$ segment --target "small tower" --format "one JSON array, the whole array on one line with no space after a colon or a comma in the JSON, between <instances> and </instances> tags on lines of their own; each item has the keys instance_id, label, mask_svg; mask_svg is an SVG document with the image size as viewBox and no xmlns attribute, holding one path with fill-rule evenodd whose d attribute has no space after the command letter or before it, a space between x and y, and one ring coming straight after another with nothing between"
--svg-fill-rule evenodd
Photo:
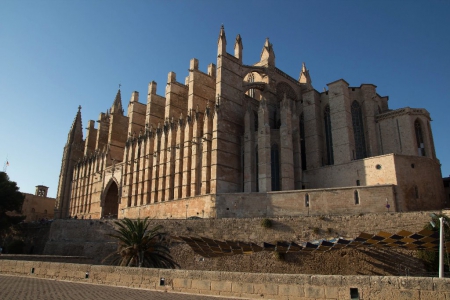
<instances>
[{"instance_id":1,"label":"small tower","mask_svg":"<svg viewBox=\"0 0 450 300\"><path fill-rule=\"evenodd\" d=\"M43 185L38 185L37 187L36 185L35 195L37 196L46 198L47 197L48 187Z\"/></svg>"}]
</instances>

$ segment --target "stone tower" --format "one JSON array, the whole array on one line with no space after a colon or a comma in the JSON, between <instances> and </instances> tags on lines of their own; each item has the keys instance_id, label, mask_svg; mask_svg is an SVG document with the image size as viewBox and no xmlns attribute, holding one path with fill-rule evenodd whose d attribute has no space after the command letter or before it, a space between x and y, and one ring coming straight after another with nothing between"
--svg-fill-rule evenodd
<instances>
[{"instance_id":1,"label":"stone tower","mask_svg":"<svg viewBox=\"0 0 450 300\"><path fill-rule=\"evenodd\" d=\"M78 111L72 124L63 153L56 200L54 218L64 218L69 216L69 207L73 169L76 162L83 157L84 145L81 115L81 106L79 106Z\"/></svg>"}]
</instances>

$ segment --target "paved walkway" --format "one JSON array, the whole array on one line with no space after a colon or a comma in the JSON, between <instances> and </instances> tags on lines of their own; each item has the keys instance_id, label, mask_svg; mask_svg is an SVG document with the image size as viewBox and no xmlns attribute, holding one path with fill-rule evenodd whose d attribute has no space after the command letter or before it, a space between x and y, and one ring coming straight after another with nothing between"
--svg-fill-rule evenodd
<instances>
[{"instance_id":1,"label":"paved walkway","mask_svg":"<svg viewBox=\"0 0 450 300\"><path fill-rule=\"evenodd\" d=\"M155 300L172 300L176 299L191 300L197 299L204 300L237 299L235 298L229 298L165 292L153 291L138 289L81 283L24 277L0 275L0 299L5 300L85 300L93 299L96 300L122 300L126 299L141 300L146 300L150 299Z\"/></svg>"}]
</instances>

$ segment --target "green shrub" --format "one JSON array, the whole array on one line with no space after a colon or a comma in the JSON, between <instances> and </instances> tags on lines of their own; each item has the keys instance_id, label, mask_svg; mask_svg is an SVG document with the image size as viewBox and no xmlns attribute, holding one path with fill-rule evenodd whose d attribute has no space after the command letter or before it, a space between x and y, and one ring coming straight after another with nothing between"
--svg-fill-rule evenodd
<instances>
[{"instance_id":1,"label":"green shrub","mask_svg":"<svg viewBox=\"0 0 450 300\"><path fill-rule=\"evenodd\" d=\"M264 228L271 228L272 226L272 221L269 219L263 219L261 222L261 226Z\"/></svg>"}]
</instances>

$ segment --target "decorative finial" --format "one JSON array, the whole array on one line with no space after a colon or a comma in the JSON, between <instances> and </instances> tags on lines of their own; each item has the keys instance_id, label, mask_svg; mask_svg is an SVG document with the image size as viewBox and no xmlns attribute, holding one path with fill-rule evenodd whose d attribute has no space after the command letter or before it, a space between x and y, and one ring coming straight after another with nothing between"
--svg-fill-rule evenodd
<instances>
[{"instance_id":1,"label":"decorative finial","mask_svg":"<svg viewBox=\"0 0 450 300\"><path fill-rule=\"evenodd\" d=\"M119 85L119 91L121 87L121 86L120 82Z\"/></svg>"},{"instance_id":2,"label":"decorative finial","mask_svg":"<svg viewBox=\"0 0 450 300\"><path fill-rule=\"evenodd\" d=\"M78 107L78 111L80 112L82 107L81 106L80 104Z\"/></svg>"}]
</instances>

